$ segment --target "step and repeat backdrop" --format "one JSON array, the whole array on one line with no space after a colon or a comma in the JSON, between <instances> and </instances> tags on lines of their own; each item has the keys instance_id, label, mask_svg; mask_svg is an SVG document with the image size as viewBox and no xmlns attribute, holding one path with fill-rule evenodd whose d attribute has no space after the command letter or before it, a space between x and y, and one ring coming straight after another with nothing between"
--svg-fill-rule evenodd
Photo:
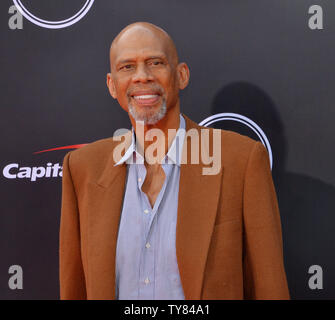
<instances>
[{"instance_id":1,"label":"step and repeat backdrop","mask_svg":"<svg viewBox=\"0 0 335 320\"><path fill-rule=\"evenodd\" d=\"M116 128L130 128L129 117L109 94L106 85L106 75L109 70L109 48L112 40L124 26L137 21L148 21L165 29L175 41L181 61L186 61L190 68L191 80L189 85L181 94L181 111L193 120L204 125L235 131L249 136L262 142L268 150L281 213L285 264L290 292L293 299L335 299L335 125L335 89L335 1L252 0L248 1L128 0L2 0L0 4L1 26L0 77L1 87L0 192L1 196L0 237L0 299L59 299L58 262L58 248L61 196L62 162L66 152L96 140L112 136Z\"/></svg>"}]
</instances>

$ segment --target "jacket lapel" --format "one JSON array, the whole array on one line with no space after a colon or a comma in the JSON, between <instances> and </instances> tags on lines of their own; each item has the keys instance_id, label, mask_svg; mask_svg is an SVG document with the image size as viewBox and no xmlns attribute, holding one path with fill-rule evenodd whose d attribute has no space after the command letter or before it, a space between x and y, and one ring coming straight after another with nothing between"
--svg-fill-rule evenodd
<instances>
[{"instance_id":1,"label":"jacket lapel","mask_svg":"<svg viewBox=\"0 0 335 320\"><path fill-rule=\"evenodd\" d=\"M202 286L208 251L215 222L218 201L221 188L222 174L222 168L217 175L203 175L202 170L204 166L201 163L201 156L200 159L200 164L182 164L180 178L178 210L176 237L176 251L179 270L185 297L186 300L196 300L201 299ZM193 129L198 130L200 138L200 127L184 115L186 122L186 130ZM186 146L184 141L183 151Z\"/></svg>"},{"instance_id":2,"label":"jacket lapel","mask_svg":"<svg viewBox=\"0 0 335 320\"><path fill-rule=\"evenodd\" d=\"M96 183L91 183L89 186L91 189L89 193L90 197L89 205L88 230L88 246L89 250L88 255L89 256L88 265L89 274L88 279L88 286L91 290L88 293L88 298L92 297L95 299L115 299L115 262L117 238L122 206L126 177L126 164L115 166L114 165L119 159L114 160L112 151L103 172ZM126 134L126 139L130 139L130 134Z\"/></svg>"}]
</instances>

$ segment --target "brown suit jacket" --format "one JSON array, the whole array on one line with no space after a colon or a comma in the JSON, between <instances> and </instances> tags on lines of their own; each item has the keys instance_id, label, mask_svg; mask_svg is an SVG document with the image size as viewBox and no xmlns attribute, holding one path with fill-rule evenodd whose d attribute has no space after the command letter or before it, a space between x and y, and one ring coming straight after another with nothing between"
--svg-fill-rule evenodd
<instances>
[{"instance_id":1,"label":"brown suit jacket","mask_svg":"<svg viewBox=\"0 0 335 320\"><path fill-rule=\"evenodd\" d=\"M186 299L289 299L289 295L283 261L280 217L270 169L267 151L261 143L233 132L221 130L222 166L220 172L215 175L202 175L203 164L181 164L176 241L176 253L183 290ZM113 150L117 143L111 138L97 141L67 154L64 159L63 168L63 182L60 236L60 299L115 299L115 260L116 244L126 178L126 164L114 167ZM184 115L186 122L186 130L192 129L201 130L199 126Z\"/></svg>"}]
</instances>

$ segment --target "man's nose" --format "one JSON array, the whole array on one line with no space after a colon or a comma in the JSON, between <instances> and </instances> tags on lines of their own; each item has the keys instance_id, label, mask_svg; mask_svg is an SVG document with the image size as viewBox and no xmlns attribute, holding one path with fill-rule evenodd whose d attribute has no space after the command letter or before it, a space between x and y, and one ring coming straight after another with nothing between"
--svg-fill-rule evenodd
<instances>
[{"instance_id":1,"label":"man's nose","mask_svg":"<svg viewBox=\"0 0 335 320\"><path fill-rule=\"evenodd\" d=\"M145 82L153 80L153 77L150 71L146 65L138 65L136 69L136 71L134 75L133 76L133 81L136 82Z\"/></svg>"}]
</instances>

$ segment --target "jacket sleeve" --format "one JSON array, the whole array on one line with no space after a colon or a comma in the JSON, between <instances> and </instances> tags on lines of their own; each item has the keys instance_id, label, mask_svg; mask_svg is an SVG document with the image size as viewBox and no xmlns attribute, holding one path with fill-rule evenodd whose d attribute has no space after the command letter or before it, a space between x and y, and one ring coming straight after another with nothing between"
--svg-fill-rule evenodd
<instances>
[{"instance_id":1,"label":"jacket sleeve","mask_svg":"<svg viewBox=\"0 0 335 320\"><path fill-rule=\"evenodd\" d=\"M244 233L243 265L244 279L244 299L290 299L287 283L283 260L281 225L280 217L276 195L271 173L268 154L264 146L260 142L256 142L250 154L246 170L244 184L243 207Z\"/></svg>"},{"instance_id":2,"label":"jacket sleeve","mask_svg":"<svg viewBox=\"0 0 335 320\"><path fill-rule=\"evenodd\" d=\"M61 219L60 224L59 253L60 298L63 300L73 300L86 299L86 288L81 253L80 230L79 213L76 196L69 165L71 152L68 152L65 157L63 163L62 194Z\"/></svg>"}]
</instances>

